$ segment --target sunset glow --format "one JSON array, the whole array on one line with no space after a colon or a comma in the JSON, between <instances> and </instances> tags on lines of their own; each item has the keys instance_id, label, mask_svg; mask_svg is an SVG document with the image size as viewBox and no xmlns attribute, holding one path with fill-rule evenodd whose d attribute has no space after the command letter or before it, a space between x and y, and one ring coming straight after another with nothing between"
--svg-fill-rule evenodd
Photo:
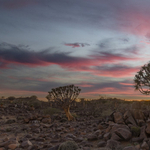
<instances>
[{"instance_id":1,"label":"sunset glow","mask_svg":"<svg viewBox=\"0 0 150 150\"><path fill-rule=\"evenodd\" d=\"M99 95L107 95L107 97L113 97L127 99L150 99L150 96L142 95L139 91L135 91L133 81L135 75L143 65L150 61L150 18L149 14L150 10L150 1L145 0L141 1L137 0L123 0L121 3L117 0L102 0L100 1L82 0L6 0L1 2L0 7L0 17L1 21L0 28L0 91L0 97L3 96L27 96L36 95L43 100L52 88L73 84L80 87L81 89L80 97L91 98L99 98Z\"/></svg>"}]
</instances>

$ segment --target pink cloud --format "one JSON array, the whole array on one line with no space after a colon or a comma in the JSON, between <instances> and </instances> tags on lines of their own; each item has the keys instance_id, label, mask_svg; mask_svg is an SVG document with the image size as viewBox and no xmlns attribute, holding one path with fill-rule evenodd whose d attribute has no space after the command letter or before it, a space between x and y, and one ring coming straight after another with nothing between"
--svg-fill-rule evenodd
<instances>
[{"instance_id":1,"label":"pink cloud","mask_svg":"<svg viewBox=\"0 0 150 150\"><path fill-rule=\"evenodd\" d=\"M85 83L81 84L80 84L76 86L83 87L93 87L93 85L87 84L83 84Z\"/></svg>"},{"instance_id":2,"label":"pink cloud","mask_svg":"<svg viewBox=\"0 0 150 150\"><path fill-rule=\"evenodd\" d=\"M67 46L71 46L72 48L79 47L81 46L77 43L71 43L73 44L69 43L67 45L67 43L63 45Z\"/></svg>"},{"instance_id":3,"label":"pink cloud","mask_svg":"<svg viewBox=\"0 0 150 150\"><path fill-rule=\"evenodd\" d=\"M37 81L48 82L50 80L41 78L35 78L28 77L24 78L21 78L26 80Z\"/></svg>"},{"instance_id":4,"label":"pink cloud","mask_svg":"<svg viewBox=\"0 0 150 150\"><path fill-rule=\"evenodd\" d=\"M114 67L115 70L110 69L110 70L105 69L97 71L98 70L91 70L92 73L99 76L112 77L116 77L114 78L121 77L133 77L131 76L135 75L135 73L140 69L136 67L134 68L126 67L128 68L125 67L124 69L123 66L121 70L119 67L118 70L116 66L116 70Z\"/></svg>"},{"instance_id":5,"label":"pink cloud","mask_svg":"<svg viewBox=\"0 0 150 150\"><path fill-rule=\"evenodd\" d=\"M89 44L85 43L66 43L63 45L67 46L71 46L73 48L80 47L89 46Z\"/></svg>"},{"instance_id":6,"label":"pink cloud","mask_svg":"<svg viewBox=\"0 0 150 150\"><path fill-rule=\"evenodd\" d=\"M68 68L68 69L72 71L77 71L88 72L97 76L113 77L115 78L122 77L120 78L125 77L132 77L137 73L135 72L139 71L139 67L133 67L122 65L115 65L115 64L111 67L105 66L107 65L101 66L96 66L91 68L90 66L93 66L90 63L89 64L85 64L88 66L84 67L81 65L80 65L76 67L70 68L72 69ZM97 65L96 63L95 65Z\"/></svg>"},{"instance_id":7,"label":"pink cloud","mask_svg":"<svg viewBox=\"0 0 150 150\"><path fill-rule=\"evenodd\" d=\"M133 88L131 87L127 87L123 89L125 90L113 87L104 87L106 88L97 89L93 91L89 92L82 92L83 95L92 95L90 96L94 95L92 96L97 95L102 95L100 94L105 95L109 97L109 95L113 96L111 95L118 96L120 95L125 96L134 96L139 94L140 96L141 94L134 91L134 86Z\"/></svg>"},{"instance_id":8,"label":"pink cloud","mask_svg":"<svg viewBox=\"0 0 150 150\"><path fill-rule=\"evenodd\" d=\"M126 24L126 25L121 27L121 31L122 30L126 32L132 33L132 34L140 36L144 36L149 39L150 39L150 19L149 12L146 13L146 12L138 10L139 9L135 9L133 10L129 10L128 12L122 13L123 18L129 22L124 24Z\"/></svg>"},{"instance_id":9,"label":"pink cloud","mask_svg":"<svg viewBox=\"0 0 150 150\"><path fill-rule=\"evenodd\" d=\"M119 66L115 64L119 64L123 61L132 61L143 60L143 58L127 56L120 54L116 54L105 52L98 52L94 55L90 55L89 58L81 57L71 56L67 53L49 53L49 51L43 51L39 52L31 51L23 49L19 49L17 46L7 45L11 48L7 50L3 48L3 45L0 45L1 46L0 53L0 63L3 64L7 64L6 67L8 68L13 65L23 65L31 67L46 66L54 65L54 64L59 66L69 71L74 71L79 72L77 71L87 72L93 74L97 76L118 77L123 77L132 76L137 72L139 68L130 67L126 66ZM112 67L108 67L108 65L115 65ZM14 50L17 48L20 50L18 51Z\"/></svg>"},{"instance_id":10,"label":"pink cloud","mask_svg":"<svg viewBox=\"0 0 150 150\"><path fill-rule=\"evenodd\" d=\"M119 84L129 86L133 86L135 84L131 83L125 83L119 82Z\"/></svg>"},{"instance_id":11,"label":"pink cloud","mask_svg":"<svg viewBox=\"0 0 150 150\"><path fill-rule=\"evenodd\" d=\"M92 60L96 60L97 62L105 64L106 63L114 63L124 61L128 61L128 60L132 61L139 60L142 58L134 57L130 57L124 56L120 54L116 54L105 52L101 52L97 55L92 55L90 56L94 59Z\"/></svg>"}]
</instances>

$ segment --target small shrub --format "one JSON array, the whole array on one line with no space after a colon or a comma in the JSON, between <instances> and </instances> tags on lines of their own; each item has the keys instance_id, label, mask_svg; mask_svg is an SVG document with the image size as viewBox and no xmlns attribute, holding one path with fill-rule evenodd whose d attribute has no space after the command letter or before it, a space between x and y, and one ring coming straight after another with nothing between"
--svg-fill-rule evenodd
<instances>
[{"instance_id":1,"label":"small shrub","mask_svg":"<svg viewBox=\"0 0 150 150\"><path fill-rule=\"evenodd\" d=\"M33 95L29 98L35 100L37 99L37 96L35 95Z\"/></svg>"},{"instance_id":2,"label":"small shrub","mask_svg":"<svg viewBox=\"0 0 150 150\"><path fill-rule=\"evenodd\" d=\"M37 109L42 107L42 103L40 101L36 100L34 101L29 101L28 104L30 107L33 107Z\"/></svg>"},{"instance_id":3,"label":"small shrub","mask_svg":"<svg viewBox=\"0 0 150 150\"><path fill-rule=\"evenodd\" d=\"M60 145L58 149L59 150L77 150L79 148L77 144L73 141L67 141L61 144Z\"/></svg>"},{"instance_id":4,"label":"small shrub","mask_svg":"<svg viewBox=\"0 0 150 150\"><path fill-rule=\"evenodd\" d=\"M16 122L16 120L12 119L8 120L7 119L6 124L11 124Z\"/></svg>"},{"instance_id":5,"label":"small shrub","mask_svg":"<svg viewBox=\"0 0 150 150\"><path fill-rule=\"evenodd\" d=\"M106 99L102 99L101 101L103 105L104 104L108 102Z\"/></svg>"},{"instance_id":6,"label":"small shrub","mask_svg":"<svg viewBox=\"0 0 150 150\"><path fill-rule=\"evenodd\" d=\"M62 111L58 110L60 109L54 108L49 107L49 108L44 109L43 112L46 116L47 114L52 115L57 113L60 113Z\"/></svg>"},{"instance_id":7,"label":"small shrub","mask_svg":"<svg viewBox=\"0 0 150 150\"><path fill-rule=\"evenodd\" d=\"M11 128L8 128L4 131L9 132L13 131L12 130Z\"/></svg>"},{"instance_id":8,"label":"small shrub","mask_svg":"<svg viewBox=\"0 0 150 150\"><path fill-rule=\"evenodd\" d=\"M72 113L72 115L74 118L78 118L79 117L76 113Z\"/></svg>"},{"instance_id":9,"label":"small shrub","mask_svg":"<svg viewBox=\"0 0 150 150\"><path fill-rule=\"evenodd\" d=\"M138 137L140 134L140 127L134 126L132 128L131 126L131 131L134 136Z\"/></svg>"}]
</instances>

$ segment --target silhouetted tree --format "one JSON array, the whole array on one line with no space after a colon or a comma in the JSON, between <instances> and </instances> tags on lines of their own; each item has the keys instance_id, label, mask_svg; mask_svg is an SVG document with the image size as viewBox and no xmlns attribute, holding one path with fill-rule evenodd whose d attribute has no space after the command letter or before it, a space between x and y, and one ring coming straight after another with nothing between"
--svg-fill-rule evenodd
<instances>
[{"instance_id":1,"label":"silhouetted tree","mask_svg":"<svg viewBox=\"0 0 150 150\"><path fill-rule=\"evenodd\" d=\"M51 90L51 91L47 93L49 93L49 97L47 96L49 99L50 101L50 99L55 100L55 101L57 104L58 105L63 108L63 109L65 112L68 119L69 120L74 120L74 117L71 115L70 110L70 104L75 101L79 94L81 90L82 89L80 89L76 86L72 85L68 85L68 86L59 87Z\"/></svg>"},{"instance_id":2,"label":"silhouetted tree","mask_svg":"<svg viewBox=\"0 0 150 150\"><path fill-rule=\"evenodd\" d=\"M37 96L36 95L32 95L30 98L30 99L35 100L37 100Z\"/></svg>"},{"instance_id":3,"label":"silhouetted tree","mask_svg":"<svg viewBox=\"0 0 150 150\"><path fill-rule=\"evenodd\" d=\"M9 95L8 100L12 101L16 99L14 96L10 96Z\"/></svg>"},{"instance_id":4,"label":"silhouetted tree","mask_svg":"<svg viewBox=\"0 0 150 150\"><path fill-rule=\"evenodd\" d=\"M49 94L45 97L48 101L48 103L50 107L52 107L52 103L53 101L50 96Z\"/></svg>"},{"instance_id":5,"label":"silhouetted tree","mask_svg":"<svg viewBox=\"0 0 150 150\"><path fill-rule=\"evenodd\" d=\"M142 94L149 95L150 93L150 61L149 63L144 65L145 66L142 66L139 72L138 71L134 78L134 80L135 86L134 84L135 90L139 90Z\"/></svg>"}]
</instances>

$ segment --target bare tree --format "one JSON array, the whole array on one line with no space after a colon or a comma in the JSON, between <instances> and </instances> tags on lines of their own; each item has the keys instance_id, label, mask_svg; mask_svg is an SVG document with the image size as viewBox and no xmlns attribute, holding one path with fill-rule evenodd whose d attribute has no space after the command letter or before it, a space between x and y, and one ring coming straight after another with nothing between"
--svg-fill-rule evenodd
<instances>
[{"instance_id":1,"label":"bare tree","mask_svg":"<svg viewBox=\"0 0 150 150\"><path fill-rule=\"evenodd\" d=\"M138 74L136 74L134 80L135 86L134 84L135 90L139 90L142 94L149 95L150 93L150 61L149 63L141 67L140 71L136 73Z\"/></svg>"},{"instance_id":2,"label":"bare tree","mask_svg":"<svg viewBox=\"0 0 150 150\"><path fill-rule=\"evenodd\" d=\"M68 86L59 87L51 90L49 93L48 91L49 95L48 97L50 102L50 99L55 100L55 101L57 104L58 105L64 109L62 110L64 110L69 121L72 120L74 120L74 117L71 115L70 110L70 105L75 101L79 94L81 90L82 89L80 89L76 86L72 85L68 85Z\"/></svg>"}]
</instances>

